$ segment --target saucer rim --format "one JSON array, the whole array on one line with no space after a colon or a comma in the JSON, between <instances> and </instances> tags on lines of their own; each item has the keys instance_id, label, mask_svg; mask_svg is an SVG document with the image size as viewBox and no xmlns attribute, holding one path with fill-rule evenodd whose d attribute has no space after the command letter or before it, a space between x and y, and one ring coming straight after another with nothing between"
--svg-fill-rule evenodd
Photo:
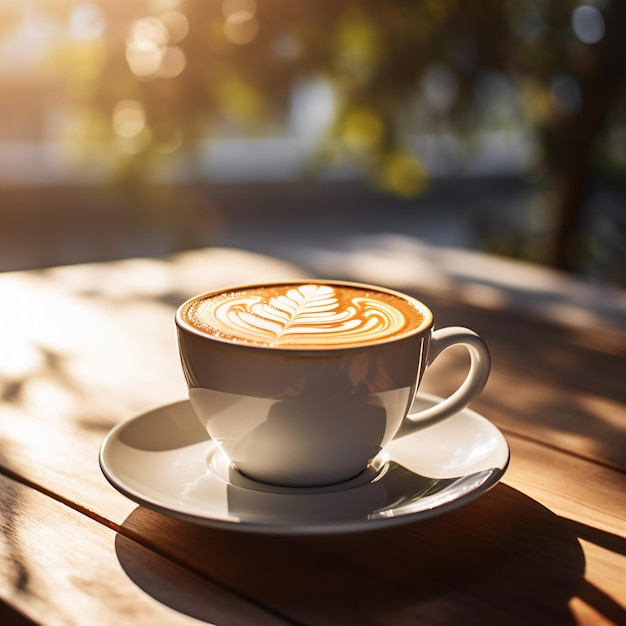
<instances>
[{"instance_id":1,"label":"saucer rim","mask_svg":"<svg viewBox=\"0 0 626 626\"><path fill-rule=\"evenodd\" d=\"M107 434L99 447L98 460L101 472L112 487L135 503L172 518L185 522L219 529L277 535L311 535L352 533L372 530L421 521L441 515L466 505L483 495L497 484L507 471L511 458L511 451L507 439L496 425L478 412L467 407L456 414L470 413L481 422L495 429L501 439L501 443L506 451L506 457L500 467L493 467L482 471L491 473L487 479L474 489L451 500L424 510L400 512L394 516L372 518L366 517L356 520L346 520L323 522L274 522L241 520L215 515L205 515L181 511L171 507L126 485L107 464L105 460L106 451L120 431L149 414L163 408L189 404L189 400L183 399L147 409L117 424ZM435 403L441 401L440 397L432 394L418 393L418 398ZM210 444L211 440L207 433L206 442ZM419 436L419 431L407 437ZM218 445L213 441L213 449ZM307 492L306 487L300 491ZM437 428L436 424L429 428ZM210 453L211 448L205 452Z\"/></svg>"}]
</instances>

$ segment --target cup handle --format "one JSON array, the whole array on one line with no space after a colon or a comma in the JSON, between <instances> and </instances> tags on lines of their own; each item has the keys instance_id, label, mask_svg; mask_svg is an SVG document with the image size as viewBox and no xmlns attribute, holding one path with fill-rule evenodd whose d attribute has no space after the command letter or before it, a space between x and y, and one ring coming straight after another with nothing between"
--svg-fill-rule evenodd
<instances>
[{"instance_id":1,"label":"cup handle","mask_svg":"<svg viewBox=\"0 0 626 626\"><path fill-rule=\"evenodd\" d=\"M427 367L444 351L453 345L464 345L470 354L470 365L468 373L464 381L452 395L433 406L417 413L409 413L402 424L396 437L406 435L439 422L463 410L482 390L486 383L490 372L491 360L490 354L486 344L475 332L463 327L448 327L436 330L432 334Z\"/></svg>"}]
</instances>

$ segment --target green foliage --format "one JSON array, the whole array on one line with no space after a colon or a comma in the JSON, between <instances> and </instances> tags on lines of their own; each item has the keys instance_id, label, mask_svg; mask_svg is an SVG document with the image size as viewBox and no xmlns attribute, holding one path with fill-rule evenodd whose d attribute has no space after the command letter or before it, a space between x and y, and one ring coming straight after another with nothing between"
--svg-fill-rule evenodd
<instances>
[{"instance_id":1,"label":"green foliage","mask_svg":"<svg viewBox=\"0 0 626 626\"><path fill-rule=\"evenodd\" d=\"M243 0L207 1L146 0L129 3L99 3L100 15L107 28L101 38L73 43L58 51L53 67L75 101L87 112L85 129L95 138L117 140L111 120L118 102L132 98L144 106L149 137L125 148L135 155L188 147L210 135L274 133L286 116L294 86L310 77L322 77L331 85L337 104L327 139L343 157L381 165L389 155L407 151L406 138L418 132L452 132L465 137L477 130L535 129L540 133L548 162L559 158L554 131L567 117L575 117L596 77L605 82L623 78L624 39L619 31L623 11L604 1L606 37L592 46L575 38L571 16L580 3L576 0L399 0L354 2L345 0ZM615 111L624 110L624 93L614 88L615 95L607 105L613 119L621 119ZM41 2L41 8L67 14L79 4L67 1L63 4ZM604 61L608 54L616 66L608 73ZM129 165L145 162L131 159Z\"/></svg>"}]
</instances>

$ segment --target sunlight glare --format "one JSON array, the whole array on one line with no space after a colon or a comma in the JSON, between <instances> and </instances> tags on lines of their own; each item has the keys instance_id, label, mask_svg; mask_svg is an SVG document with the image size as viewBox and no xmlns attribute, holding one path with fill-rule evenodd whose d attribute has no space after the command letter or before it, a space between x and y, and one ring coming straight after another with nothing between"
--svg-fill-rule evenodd
<instances>
[{"instance_id":1,"label":"sunlight glare","mask_svg":"<svg viewBox=\"0 0 626 626\"><path fill-rule=\"evenodd\" d=\"M98 39L104 32L106 25L102 12L99 6L90 2L79 5L72 9L69 20L69 30L71 37L77 40L86 41Z\"/></svg>"},{"instance_id":2,"label":"sunlight glare","mask_svg":"<svg viewBox=\"0 0 626 626\"><path fill-rule=\"evenodd\" d=\"M23 404L25 411L33 415L45 416L47 420L59 418L74 413L78 406L78 400L69 387L53 375L43 374L28 379L24 385L23 394Z\"/></svg>"},{"instance_id":3,"label":"sunlight glare","mask_svg":"<svg viewBox=\"0 0 626 626\"><path fill-rule=\"evenodd\" d=\"M5 336L0 335L0 339L2 346L2 350L0 354L0 380L5 379L13 380L28 376L33 372L42 367L44 362L43 356L39 350L33 345L25 342L21 336L9 336L8 332Z\"/></svg>"},{"instance_id":4,"label":"sunlight glare","mask_svg":"<svg viewBox=\"0 0 626 626\"><path fill-rule=\"evenodd\" d=\"M471 304L485 308L496 309L506 309L510 304L508 300L507 293L499 287L485 284L468 282L466 283L460 283L457 287L462 300Z\"/></svg>"},{"instance_id":5,"label":"sunlight glare","mask_svg":"<svg viewBox=\"0 0 626 626\"><path fill-rule=\"evenodd\" d=\"M3 31L0 40L0 69L8 74L19 73L41 61L49 54L51 49L61 40L62 32L59 23L51 17L34 11L28 11L13 27Z\"/></svg>"}]
</instances>

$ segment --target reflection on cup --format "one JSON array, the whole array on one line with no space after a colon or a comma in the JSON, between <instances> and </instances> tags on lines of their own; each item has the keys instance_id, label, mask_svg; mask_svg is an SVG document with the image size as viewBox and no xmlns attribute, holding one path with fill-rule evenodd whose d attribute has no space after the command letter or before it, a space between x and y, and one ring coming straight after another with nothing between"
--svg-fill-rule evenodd
<instances>
[{"instance_id":1,"label":"reflection on cup","mask_svg":"<svg viewBox=\"0 0 626 626\"><path fill-rule=\"evenodd\" d=\"M370 462L393 437L420 429L458 413L482 390L489 373L489 353L482 339L466 328L449 328L433 331L433 314L424 304L410 296L379 287L345 282L307 282L243 286L194 297L179 308L176 318L181 359L191 402L203 425L238 470L253 479L276 485L313 487L347 481L363 472ZM418 414L407 415L424 371L440 353L452 345L465 345L472 359L466 380L448 399Z\"/></svg>"}]
</instances>

